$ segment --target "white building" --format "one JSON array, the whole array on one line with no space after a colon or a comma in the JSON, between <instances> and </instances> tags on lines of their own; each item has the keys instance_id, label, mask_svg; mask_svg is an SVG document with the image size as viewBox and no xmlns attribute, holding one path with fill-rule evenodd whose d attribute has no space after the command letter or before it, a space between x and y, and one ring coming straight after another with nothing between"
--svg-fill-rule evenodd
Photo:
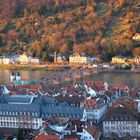
<instances>
[{"instance_id":1,"label":"white building","mask_svg":"<svg viewBox=\"0 0 140 140\"><path fill-rule=\"evenodd\" d=\"M134 33L136 34L132 37L134 41L135 39L136 41L140 40L140 33Z\"/></svg>"},{"instance_id":2,"label":"white building","mask_svg":"<svg viewBox=\"0 0 140 140\"><path fill-rule=\"evenodd\" d=\"M132 113L132 109L131 111L125 108L112 108L108 113L108 114L104 120L103 123L103 133L105 137L109 137L114 133L118 135L120 137L135 137L139 136L140 131L139 127L140 129L138 118L136 117L136 113L134 114Z\"/></svg>"},{"instance_id":3,"label":"white building","mask_svg":"<svg viewBox=\"0 0 140 140\"><path fill-rule=\"evenodd\" d=\"M94 99L90 98L92 99L85 99L84 102L84 107L86 111L87 115L87 119L92 122L97 123L101 120L102 117L106 114L107 110L107 105L106 101L102 98L92 98Z\"/></svg>"},{"instance_id":4,"label":"white building","mask_svg":"<svg viewBox=\"0 0 140 140\"><path fill-rule=\"evenodd\" d=\"M8 64L12 63L12 60L9 58L3 58L3 64Z\"/></svg>"},{"instance_id":5,"label":"white building","mask_svg":"<svg viewBox=\"0 0 140 140\"><path fill-rule=\"evenodd\" d=\"M31 57L30 62L34 64L39 64L39 59L37 58L32 58Z\"/></svg>"}]
</instances>

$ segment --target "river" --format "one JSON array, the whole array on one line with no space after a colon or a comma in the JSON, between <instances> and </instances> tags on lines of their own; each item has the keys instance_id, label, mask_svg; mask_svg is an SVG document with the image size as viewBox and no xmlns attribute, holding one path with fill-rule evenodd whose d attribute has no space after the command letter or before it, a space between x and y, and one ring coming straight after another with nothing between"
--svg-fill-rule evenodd
<instances>
[{"instance_id":1,"label":"river","mask_svg":"<svg viewBox=\"0 0 140 140\"><path fill-rule=\"evenodd\" d=\"M102 81L107 82L113 85L118 84L127 84L131 87L139 87L140 85L140 74L138 73L122 72L115 72L105 73L106 72L102 73L94 74L90 76L85 76L81 79L78 81L89 80L93 80L98 81L98 80ZM20 74L21 72L22 79L29 80L36 80L40 79L44 76L54 75L52 74L59 72L57 71L53 71L37 70L19 70ZM0 82L1 84L5 83L9 83L10 81L10 75L11 71L10 70L0 69Z\"/></svg>"}]
</instances>

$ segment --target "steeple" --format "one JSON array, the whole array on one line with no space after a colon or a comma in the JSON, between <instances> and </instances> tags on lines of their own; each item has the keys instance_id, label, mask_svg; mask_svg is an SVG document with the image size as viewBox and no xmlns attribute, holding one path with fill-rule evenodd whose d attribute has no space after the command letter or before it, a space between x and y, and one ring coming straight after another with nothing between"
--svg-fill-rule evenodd
<instances>
[{"instance_id":1,"label":"steeple","mask_svg":"<svg viewBox=\"0 0 140 140\"><path fill-rule=\"evenodd\" d=\"M19 72L17 72L16 75L16 81L20 81L21 80L21 76Z\"/></svg>"},{"instance_id":2,"label":"steeple","mask_svg":"<svg viewBox=\"0 0 140 140\"><path fill-rule=\"evenodd\" d=\"M15 80L16 80L15 74L12 70L12 74L11 72L10 77L11 82Z\"/></svg>"}]
</instances>

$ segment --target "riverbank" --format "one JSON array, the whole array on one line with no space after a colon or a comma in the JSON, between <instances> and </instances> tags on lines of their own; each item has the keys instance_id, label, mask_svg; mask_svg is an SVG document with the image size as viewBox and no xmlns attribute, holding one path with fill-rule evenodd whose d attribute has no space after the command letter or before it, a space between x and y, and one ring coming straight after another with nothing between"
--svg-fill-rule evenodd
<instances>
[{"instance_id":1,"label":"riverbank","mask_svg":"<svg viewBox=\"0 0 140 140\"><path fill-rule=\"evenodd\" d=\"M25 65L17 64L0 64L0 69L7 70L40 70L51 71L49 70L54 71L65 71L66 69L69 70L74 70L72 69L76 70L85 69L89 70L91 69L99 71L97 73L100 72L112 72L116 73L117 72L121 72L126 73L124 72L131 73L129 72L135 73L137 72L132 71L129 69L119 69L114 67L113 69L100 67L99 68L95 67L90 68L87 66L86 68L85 65L79 64L63 64L55 63L51 63L49 64L29 64ZM136 73L140 73L140 71L138 72ZM94 72L96 73L96 71Z\"/></svg>"},{"instance_id":2,"label":"riverbank","mask_svg":"<svg viewBox=\"0 0 140 140\"><path fill-rule=\"evenodd\" d=\"M69 65L65 65L55 64L48 64L42 65L36 64L38 65L32 64L25 65L17 64L4 64L6 65L2 64L0 65L0 69L6 69L10 70L14 69L12 70L16 69L25 70L25 69L30 70L37 70L41 69L46 70L51 70L64 69L68 69L71 67Z\"/></svg>"}]
</instances>

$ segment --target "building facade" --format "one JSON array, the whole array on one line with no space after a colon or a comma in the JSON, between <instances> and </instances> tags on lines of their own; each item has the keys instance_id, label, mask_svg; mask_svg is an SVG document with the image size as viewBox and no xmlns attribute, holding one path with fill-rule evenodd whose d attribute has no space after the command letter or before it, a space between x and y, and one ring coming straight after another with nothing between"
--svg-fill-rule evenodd
<instances>
[{"instance_id":1,"label":"building facade","mask_svg":"<svg viewBox=\"0 0 140 140\"><path fill-rule=\"evenodd\" d=\"M23 54L19 56L19 62L22 64L28 64L29 63L29 59L27 55L24 53Z\"/></svg>"},{"instance_id":2,"label":"building facade","mask_svg":"<svg viewBox=\"0 0 140 140\"><path fill-rule=\"evenodd\" d=\"M98 123L105 114L107 111L107 104L103 98L98 99L100 100L94 99L85 99L84 102L84 107L86 111L87 115L87 119L92 122L97 123Z\"/></svg>"},{"instance_id":3,"label":"building facade","mask_svg":"<svg viewBox=\"0 0 140 140\"><path fill-rule=\"evenodd\" d=\"M69 58L69 62L72 63L87 63L88 62L88 58L83 54L79 54L78 53L71 55Z\"/></svg>"},{"instance_id":4,"label":"building facade","mask_svg":"<svg viewBox=\"0 0 140 140\"><path fill-rule=\"evenodd\" d=\"M112 61L110 62L117 64L125 64L127 59L125 57L119 56L114 56L113 58L112 56Z\"/></svg>"},{"instance_id":5,"label":"building facade","mask_svg":"<svg viewBox=\"0 0 140 140\"><path fill-rule=\"evenodd\" d=\"M37 129L42 126L46 119L50 118L51 117L61 117L69 119L73 119L86 120L86 114L85 110L81 109L77 107L64 106L58 103L49 103L48 105L48 100L50 100L50 98L45 97L41 97L25 95L11 95L13 96L7 95L1 95L0 98L0 128L20 128Z\"/></svg>"},{"instance_id":6,"label":"building facade","mask_svg":"<svg viewBox=\"0 0 140 140\"><path fill-rule=\"evenodd\" d=\"M103 133L105 137L110 137L113 133L118 135L120 137L138 137L139 135L139 122L137 117L135 116L137 115L132 114L131 111L125 108L112 108L108 113L108 114L104 120L103 123Z\"/></svg>"}]
</instances>

